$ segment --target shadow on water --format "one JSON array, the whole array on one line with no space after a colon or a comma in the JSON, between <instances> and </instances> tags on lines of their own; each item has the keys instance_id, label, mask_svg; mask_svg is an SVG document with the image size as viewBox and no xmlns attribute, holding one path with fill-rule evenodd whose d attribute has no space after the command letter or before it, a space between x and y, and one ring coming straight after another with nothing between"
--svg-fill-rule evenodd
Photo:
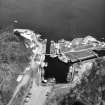
<instances>
[{"instance_id":1,"label":"shadow on water","mask_svg":"<svg viewBox=\"0 0 105 105\"><path fill-rule=\"evenodd\" d=\"M52 58L48 56L46 56L45 62L48 62L48 67L45 68L45 75L44 76L46 79L51 78L55 78L57 83L67 83L67 79L66 81L67 77L67 72L68 74L70 64L69 63L65 63L61 61L56 57L57 58Z\"/></svg>"}]
</instances>

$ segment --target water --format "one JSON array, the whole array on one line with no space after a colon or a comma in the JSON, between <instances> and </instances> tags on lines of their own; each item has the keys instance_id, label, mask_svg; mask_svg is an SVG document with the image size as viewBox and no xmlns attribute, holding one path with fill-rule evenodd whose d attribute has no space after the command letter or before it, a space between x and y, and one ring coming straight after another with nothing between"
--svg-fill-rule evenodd
<instances>
[{"instance_id":1,"label":"water","mask_svg":"<svg viewBox=\"0 0 105 105\"><path fill-rule=\"evenodd\" d=\"M104 29L105 11L104 6L105 8L105 0L0 0L0 28L1 28L10 24L15 20L18 20L17 28L26 28L31 29L38 33L40 33L42 34L42 38L46 38L48 39L47 48L47 53L49 53L50 44L50 40L56 40L64 38L66 40L71 40L74 38L79 37L83 37L89 34L98 39L99 40L103 40L103 41L105 40L100 38L103 38L105 33Z\"/></svg>"},{"instance_id":2,"label":"water","mask_svg":"<svg viewBox=\"0 0 105 105\"><path fill-rule=\"evenodd\" d=\"M85 104L80 101L76 101L73 105L87 105Z\"/></svg>"},{"instance_id":3,"label":"water","mask_svg":"<svg viewBox=\"0 0 105 105\"><path fill-rule=\"evenodd\" d=\"M45 79L51 78L55 78L56 79L56 83L67 83L67 75L69 71L69 67L70 65L68 62L67 64L61 61L57 58L52 58L48 56L46 56L45 62L49 63L48 64L47 68L45 68L45 74L44 75Z\"/></svg>"},{"instance_id":4,"label":"water","mask_svg":"<svg viewBox=\"0 0 105 105\"><path fill-rule=\"evenodd\" d=\"M91 35L99 39L103 38L105 33L104 29L105 9L104 10L105 4L104 0L7 0L0 0L0 27L6 26L6 25L10 24L13 20L17 19L19 23L18 22L17 27L22 28L28 28L34 30L36 30L34 31L40 33L44 36L41 36L50 40L57 40L63 38L67 40L71 40L76 37L80 37L85 36L88 34L92 34Z\"/></svg>"}]
</instances>

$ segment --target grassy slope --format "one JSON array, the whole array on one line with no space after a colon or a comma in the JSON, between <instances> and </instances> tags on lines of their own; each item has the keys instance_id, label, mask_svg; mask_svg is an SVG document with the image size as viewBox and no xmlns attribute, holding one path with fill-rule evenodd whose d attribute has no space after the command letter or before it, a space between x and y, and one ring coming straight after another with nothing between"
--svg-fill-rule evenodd
<instances>
[{"instance_id":1,"label":"grassy slope","mask_svg":"<svg viewBox=\"0 0 105 105\"><path fill-rule=\"evenodd\" d=\"M5 30L0 33L0 95L1 99L0 101L0 105L4 105L7 104L10 99L17 84L16 79L18 75L19 74L23 72L27 65L30 61L30 59L29 58L32 53L31 54L31 49L27 49L25 46L25 41L21 36L17 35L14 34L12 29L14 28L11 27Z\"/></svg>"}]
</instances>

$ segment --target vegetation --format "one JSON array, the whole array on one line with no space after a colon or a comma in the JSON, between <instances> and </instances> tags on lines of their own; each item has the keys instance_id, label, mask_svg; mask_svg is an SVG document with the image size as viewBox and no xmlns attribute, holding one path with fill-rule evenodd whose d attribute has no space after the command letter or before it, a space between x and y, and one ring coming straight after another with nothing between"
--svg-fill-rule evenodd
<instances>
[{"instance_id":1,"label":"vegetation","mask_svg":"<svg viewBox=\"0 0 105 105\"><path fill-rule=\"evenodd\" d=\"M23 72L30 61L30 59L29 59L31 55L32 54L31 49L25 47L25 39L18 34L14 34L13 29L13 27L10 27L8 28L0 33L0 105L7 105L8 101L10 100L14 90L17 84L16 79L19 74Z\"/></svg>"},{"instance_id":2,"label":"vegetation","mask_svg":"<svg viewBox=\"0 0 105 105\"><path fill-rule=\"evenodd\" d=\"M61 88L61 93L60 90L55 92L55 94L51 97L50 98L47 102L46 105L75 105L79 104L86 105L105 105L105 59L103 58L99 58L101 59L97 59L94 63L93 61L93 66L89 73L87 74L89 75L85 74L84 73L83 79L82 77L81 83L76 85L75 87L70 89L69 87L69 91L65 94L65 90L64 92ZM65 89L66 91L66 88Z\"/></svg>"}]
</instances>

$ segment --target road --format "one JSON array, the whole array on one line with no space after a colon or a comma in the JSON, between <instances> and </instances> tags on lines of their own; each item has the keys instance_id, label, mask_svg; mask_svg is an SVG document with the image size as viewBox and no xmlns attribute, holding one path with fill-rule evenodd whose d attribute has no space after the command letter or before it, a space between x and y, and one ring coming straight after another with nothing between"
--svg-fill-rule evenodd
<instances>
[{"instance_id":1,"label":"road","mask_svg":"<svg viewBox=\"0 0 105 105\"><path fill-rule=\"evenodd\" d=\"M51 91L51 87L45 86L41 86L41 70L39 69L39 65L41 65L42 61L43 63L44 57L42 53L45 53L46 49L44 46L46 45L44 44L39 42L37 39L35 34L32 35L33 42L34 42L39 46L37 48L33 49L34 56L33 56L30 65L31 63L31 67L34 72L33 77L33 84L31 89L30 92L32 95L28 103L25 104L28 105L44 105L45 102L47 97L46 94ZM34 57L35 59L39 54L39 57L40 55L39 60L35 61Z\"/></svg>"},{"instance_id":2,"label":"road","mask_svg":"<svg viewBox=\"0 0 105 105\"><path fill-rule=\"evenodd\" d=\"M30 65L30 69L24 73L24 75L21 81L16 88L15 92L14 92L13 96L8 105L12 105L12 103L16 95L19 91L21 87L28 83L28 82L30 79L31 77L33 81L32 87L30 91L32 93L32 97L31 98L27 104L28 105L43 105L43 104L45 101L47 97L46 96L47 92L49 92L51 88L50 87L42 86L41 85L41 70L39 68L41 64L42 64L44 60L44 56L43 53L45 53L46 49L46 41L48 40L44 40L43 43L39 42L37 37L35 33L33 31L20 29L17 29L13 31L19 31L21 35L30 40L31 44L30 42L30 48L33 48L33 54L30 58L31 60ZM37 59L35 61L35 58L39 58Z\"/></svg>"},{"instance_id":3,"label":"road","mask_svg":"<svg viewBox=\"0 0 105 105\"><path fill-rule=\"evenodd\" d=\"M37 80L32 80L34 81L33 84L32 88L30 92L32 95L28 103L24 104L27 105L44 105L45 102L47 97L46 94L51 91L51 87L45 86L38 85L40 86L38 86L35 81Z\"/></svg>"},{"instance_id":4,"label":"road","mask_svg":"<svg viewBox=\"0 0 105 105\"><path fill-rule=\"evenodd\" d=\"M21 81L17 86L11 99L9 103L8 104L8 105L12 105L12 103L13 103L16 96L20 90L22 86L25 86L23 85L27 84L31 77L31 72L29 71L27 72L26 72Z\"/></svg>"}]
</instances>

